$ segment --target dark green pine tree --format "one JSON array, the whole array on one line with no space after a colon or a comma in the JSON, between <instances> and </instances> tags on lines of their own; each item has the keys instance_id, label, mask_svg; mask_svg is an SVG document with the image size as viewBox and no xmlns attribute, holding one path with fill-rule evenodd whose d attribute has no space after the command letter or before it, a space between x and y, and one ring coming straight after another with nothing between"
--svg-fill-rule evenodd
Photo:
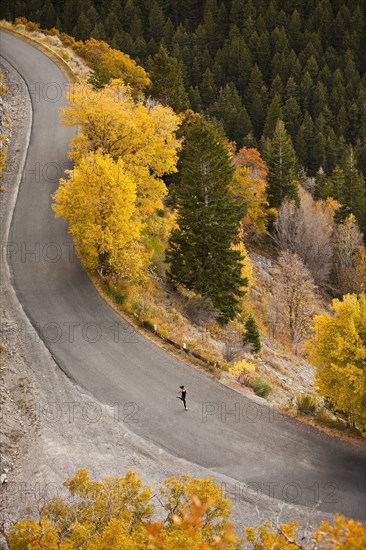
<instances>
[{"instance_id":1,"label":"dark green pine tree","mask_svg":"<svg viewBox=\"0 0 366 550\"><path fill-rule=\"evenodd\" d=\"M343 191L345 187L346 183L345 176L343 169L337 165L332 172L330 178L330 182L327 188L326 196L331 196L339 202L343 199Z\"/></svg>"},{"instance_id":2,"label":"dark green pine tree","mask_svg":"<svg viewBox=\"0 0 366 550\"><path fill-rule=\"evenodd\" d=\"M296 137L300 124L301 118L301 111L297 101L295 97L291 96L287 100L283 108L284 119L286 126L286 128L292 140L295 141Z\"/></svg>"},{"instance_id":3,"label":"dark green pine tree","mask_svg":"<svg viewBox=\"0 0 366 550\"><path fill-rule=\"evenodd\" d=\"M343 205L348 207L355 216L362 230L365 230L366 218L366 190L365 181L362 174L358 170L356 164L356 160L353 148L350 144L346 150L345 156L343 164L343 169L345 177L345 184L340 196L339 199Z\"/></svg>"},{"instance_id":4,"label":"dark green pine tree","mask_svg":"<svg viewBox=\"0 0 366 550\"><path fill-rule=\"evenodd\" d=\"M238 147L242 147L244 143L244 139L247 135L252 133L253 129L249 116L245 108L242 104L241 100L235 87L232 83L231 85L226 85L224 89L220 91L219 97L211 109L212 115L221 120L226 134L230 139L235 141Z\"/></svg>"},{"instance_id":5,"label":"dark green pine tree","mask_svg":"<svg viewBox=\"0 0 366 550\"><path fill-rule=\"evenodd\" d=\"M322 167L318 171L315 177L314 198L317 200L321 199L322 200L327 199L331 195L330 190L330 178L327 176Z\"/></svg>"},{"instance_id":6,"label":"dark green pine tree","mask_svg":"<svg viewBox=\"0 0 366 550\"><path fill-rule=\"evenodd\" d=\"M83 40L85 41L90 38L92 29L92 25L90 21L84 12L81 12L77 20L72 32L73 36L79 40Z\"/></svg>"},{"instance_id":7,"label":"dark green pine tree","mask_svg":"<svg viewBox=\"0 0 366 550\"><path fill-rule=\"evenodd\" d=\"M258 66L254 65L246 92L246 103L249 115L253 125L255 137L259 140L262 134L265 117L268 92L264 82L262 74Z\"/></svg>"},{"instance_id":8,"label":"dark green pine tree","mask_svg":"<svg viewBox=\"0 0 366 550\"><path fill-rule=\"evenodd\" d=\"M202 102L200 92L198 87L195 87L191 86L189 90L189 99L191 106L192 110L196 112L200 112L202 109Z\"/></svg>"},{"instance_id":9,"label":"dark green pine tree","mask_svg":"<svg viewBox=\"0 0 366 550\"><path fill-rule=\"evenodd\" d=\"M200 92L204 108L208 108L211 106L217 95L217 90L211 70L207 68L203 75L203 76L200 88Z\"/></svg>"},{"instance_id":10,"label":"dark green pine tree","mask_svg":"<svg viewBox=\"0 0 366 550\"><path fill-rule=\"evenodd\" d=\"M184 144L180 155L178 179L174 189L174 200L177 212L177 220L178 228L172 232L165 260L169 263L168 280L174 284L180 284L189 289L210 300L220 313L220 320L225 323L234 317L239 309L239 302L248 281L241 276L242 260L240 252L232 247L238 238L239 224L244 212L242 207L229 191L229 186L233 171L233 166L224 136L214 123L206 120L202 116L194 115L187 119L183 126Z\"/></svg>"},{"instance_id":11,"label":"dark green pine tree","mask_svg":"<svg viewBox=\"0 0 366 550\"><path fill-rule=\"evenodd\" d=\"M165 20L162 9L158 2L154 2L151 7L149 15L149 36L153 38L157 42L159 43L163 37Z\"/></svg>"},{"instance_id":12,"label":"dark green pine tree","mask_svg":"<svg viewBox=\"0 0 366 550\"><path fill-rule=\"evenodd\" d=\"M55 8L52 2L52 0L46 0L42 9L40 18L41 26L46 29L50 29L54 27L56 23L57 15Z\"/></svg>"},{"instance_id":13,"label":"dark green pine tree","mask_svg":"<svg viewBox=\"0 0 366 550\"><path fill-rule=\"evenodd\" d=\"M148 67L152 84L150 90L152 97L158 99L162 104L171 106L174 111L178 113L185 110L189 107L189 101L184 86L182 74L178 60L174 57L170 57L164 46L160 46L158 53L148 62Z\"/></svg>"},{"instance_id":14,"label":"dark green pine tree","mask_svg":"<svg viewBox=\"0 0 366 550\"><path fill-rule=\"evenodd\" d=\"M261 348L260 335L256 322L253 316L249 314L249 316L245 323L245 330L243 334L243 344L252 344L252 349L255 353L259 352Z\"/></svg>"},{"instance_id":15,"label":"dark green pine tree","mask_svg":"<svg viewBox=\"0 0 366 550\"><path fill-rule=\"evenodd\" d=\"M281 98L277 93L273 98L271 102L267 111L267 115L265 120L263 132L263 138L272 138L276 128L278 120L282 120L282 115Z\"/></svg>"},{"instance_id":16,"label":"dark green pine tree","mask_svg":"<svg viewBox=\"0 0 366 550\"><path fill-rule=\"evenodd\" d=\"M296 179L296 157L292 142L287 132L283 120L278 120L272 140L267 140L264 149L264 156L268 169L268 184L269 182L268 194L269 202L272 207L278 208L285 199L299 201L298 190L298 185Z\"/></svg>"}]
</instances>

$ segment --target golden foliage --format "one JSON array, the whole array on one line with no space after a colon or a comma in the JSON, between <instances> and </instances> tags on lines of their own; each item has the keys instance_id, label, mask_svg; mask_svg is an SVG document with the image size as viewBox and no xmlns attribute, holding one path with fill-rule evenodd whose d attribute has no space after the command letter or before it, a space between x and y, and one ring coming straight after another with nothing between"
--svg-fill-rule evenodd
<instances>
[{"instance_id":1,"label":"golden foliage","mask_svg":"<svg viewBox=\"0 0 366 550\"><path fill-rule=\"evenodd\" d=\"M363 550L366 546L366 530L362 523L352 520L348 520L342 516L336 515L334 519L334 526L326 521L322 522L320 526L314 529L311 534L307 543L303 543L297 534L298 522L293 522L274 526L274 525L267 521L256 529L248 528L246 530L247 541L251 543L254 550Z\"/></svg>"},{"instance_id":2,"label":"golden foliage","mask_svg":"<svg viewBox=\"0 0 366 550\"><path fill-rule=\"evenodd\" d=\"M9 531L8 540L10 550L73 550L81 547L87 550L138 550L146 549L179 550L205 550L216 549L235 550L240 548L238 539L232 532L232 527L228 522L230 512L228 499L223 498L219 487L210 480L189 479L185 476L168 479L160 490L160 501L167 516L164 522L150 523L154 510L151 503L152 493L150 487L142 485L141 481L133 471L128 471L124 477L106 477L102 482L90 481L87 470L83 469L77 471L75 476L65 481L64 485L69 490L69 498L52 497L41 510L39 521L25 520L18 523Z\"/></svg>"},{"instance_id":3,"label":"golden foliage","mask_svg":"<svg viewBox=\"0 0 366 550\"><path fill-rule=\"evenodd\" d=\"M235 377L239 378L243 371L250 372L255 372L255 365L244 359L236 363L231 367L229 369L229 374Z\"/></svg>"},{"instance_id":4,"label":"golden foliage","mask_svg":"<svg viewBox=\"0 0 366 550\"><path fill-rule=\"evenodd\" d=\"M9 550L74 550L80 548L90 550L240 550L243 542L233 532L233 527L229 522L230 511L229 507L230 501L223 496L220 487L208 479L195 479L189 480L188 476L167 479L160 489L158 500L165 514L164 520L152 522L154 509L152 492L150 486L144 486L134 471L127 471L124 477L105 477L101 482L90 480L87 470L81 469L63 483L69 493L67 498L53 497L41 508L39 520L27 519L20 521L10 529L7 539ZM246 540L256 550L340 550L363 550L366 546L366 530L361 523L335 515L334 526L325 521L311 533L307 544L297 534L298 522L276 525L268 521L256 528L245 528Z\"/></svg>"},{"instance_id":5,"label":"golden foliage","mask_svg":"<svg viewBox=\"0 0 366 550\"><path fill-rule=\"evenodd\" d=\"M99 152L88 154L85 158L81 158L68 179L61 179L59 188L54 195L55 202L53 208L57 216L63 216L69 224L69 229L82 256L83 261L87 269L100 270L104 273L119 273L122 277L130 279L139 275L143 266L147 259L142 247L140 235L142 226L136 212L136 183L133 177L122 160L115 161L108 155L103 155Z\"/></svg>"},{"instance_id":6,"label":"golden foliage","mask_svg":"<svg viewBox=\"0 0 366 550\"><path fill-rule=\"evenodd\" d=\"M165 174L176 171L177 153L180 144L175 135L180 120L170 108L159 104L145 105L141 102L135 103L128 88L120 81L114 81L101 90L96 90L86 83L74 85L69 94L69 105L62 111L62 122L68 126L79 126L81 131L71 141L71 158L77 161L89 152L99 151L103 154L108 154L115 160L121 157L137 184L137 205L143 220L162 206L162 199L166 192L166 187L161 177Z\"/></svg>"},{"instance_id":7,"label":"golden foliage","mask_svg":"<svg viewBox=\"0 0 366 550\"><path fill-rule=\"evenodd\" d=\"M242 147L235 156L235 163L237 167L244 167L248 168L251 175L251 177L260 179L265 180L268 174L268 170L266 165L260 155L259 151L254 148L250 148Z\"/></svg>"},{"instance_id":8,"label":"golden foliage","mask_svg":"<svg viewBox=\"0 0 366 550\"><path fill-rule=\"evenodd\" d=\"M99 69L106 73L110 79L120 79L126 84L130 86L135 96L141 94L151 83L146 71L126 54L118 50L112 48L105 42L91 38L84 42L77 42L74 46L74 50L94 69Z\"/></svg>"},{"instance_id":9,"label":"golden foliage","mask_svg":"<svg viewBox=\"0 0 366 550\"><path fill-rule=\"evenodd\" d=\"M245 163L243 159L245 147L233 158L236 166L233 176L230 189L232 194L241 199L248 209L243 220L243 228L245 233L254 236L259 236L265 233L269 214L273 214L272 210L268 208L269 204L267 198L267 183L265 179L266 169L264 163L260 158L259 153L257 154L258 162L250 161ZM257 151L254 149L248 151Z\"/></svg>"},{"instance_id":10,"label":"golden foliage","mask_svg":"<svg viewBox=\"0 0 366 550\"><path fill-rule=\"evenodd\" d=\"M346 413L359 429L366 431L366 387L365 383L366 369L366 295L362 294L358 296L350 294L344 296L342 301L333 299L332 306L333 315L324 313L315 317L314 335L308 344L308 348L310 359L318 368L316 374L316 381L320 394L327 398L336 410Z\"/></svg>"},{"instance_id":11,"label":"golden foliage","mask_svg":"<svg viewBox=\"0 0 366 550\"><path fill-rule=\"evenodd\" d=\"M322 550L363 550L366 546L366 528L359 522L351 519L349 520L342 516L336 515L332 526L328 521L324 521L313 533L312 538Z\"/></svg>"}]
</instances>

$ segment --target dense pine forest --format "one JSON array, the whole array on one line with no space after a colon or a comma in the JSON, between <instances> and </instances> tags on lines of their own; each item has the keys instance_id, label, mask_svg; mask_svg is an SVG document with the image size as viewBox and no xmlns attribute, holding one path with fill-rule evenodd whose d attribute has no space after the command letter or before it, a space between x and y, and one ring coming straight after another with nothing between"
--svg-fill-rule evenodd
<instances>
[{"instance_id":1,"label":"dense pine forest","mask_svg":"<svg viewBox=\"0 0 366 550\"><path fill-rule=\"evenodd\" d=\"M162 44L177 61L176 74L181 73L186 94L180 96L180 107L190 106L194 111L203 111L222 120L226 134L240 146L260 146L263 138L272 137L277 118L283 118L294 145L300 164L309 175L315 175L320 167L329 175L338 163L342 164L346 143L354 146L359 168L366 174L366 87L364 46L366 37L365 22L366 3L361 0L214 0L181 2L165 0L46 0L16 1L6 0L2 2L0 15L8 20L21 15L39 22L43 28L56 27L82 41L92 37L109 42L112 46L125 52L153 73L159 69L153 59Z\"/></svg>"},{"instance_id":2,"label":"dense pine forest","mask_svg":"<svg viewBox=\"0 0 366 550\"><path fill-rule=\"evenodd\" d=\"M86 40L91 37L107 41L114 47L127 53L152 73L159 70L159 49L162 45L177 62L173 66L183 79L185 92L180 94L177 108L188 107L221 119L228 137L240 145L260 147L264 138L272 137L277 119L282 117L293 142L300 166L310 175L315 175L320 167L329 175L344 160L345 144L353 145L359 169L366 175L366 109L365 2L361 0L217 0L179 2L175 0L30 0L2 1L0 16L9 19L20 16L39 22L43 28L56 27L78 39Z\"/></svg>"}]
</instances>

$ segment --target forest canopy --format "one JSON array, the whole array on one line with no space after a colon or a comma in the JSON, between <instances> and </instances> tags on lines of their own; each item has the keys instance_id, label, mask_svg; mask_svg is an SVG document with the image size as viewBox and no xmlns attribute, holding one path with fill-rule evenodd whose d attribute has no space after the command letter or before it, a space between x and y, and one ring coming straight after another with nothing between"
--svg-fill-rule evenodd
<instances>
[{"instance_id":1,"label":"forest canopy","mask_svg":"<svg viewBox=\"0 0 366 550\"><path fill-rule=\"evenodd\" d=\"M0 16L10 20L22 15L48 29L54 27L84 41L91 37L106 42L130 56L146 69L154 65L153 59L162 45L173 59L178 80L182 79L190 107L220 119L229 138L236 140L238 147L261 147L263 138L271 138L279 118L283 118L300 164L309 175L315 175L320 167L329 175L342 160L345 143L355 147L358 169L366 175L366 59L362 50L366 39L365 20L366 3L362 0L210 0L203 1L151 0L45 0L2 0Z\"/></svg>"}]
</instances>

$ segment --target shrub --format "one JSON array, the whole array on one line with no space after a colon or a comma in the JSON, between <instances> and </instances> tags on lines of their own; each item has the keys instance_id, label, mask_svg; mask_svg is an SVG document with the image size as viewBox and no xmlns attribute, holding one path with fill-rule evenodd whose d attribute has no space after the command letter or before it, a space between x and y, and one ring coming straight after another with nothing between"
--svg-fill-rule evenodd
<instances>
[{"instance_id":1,"label":"shrub","mask_svg":"<svg viewBox=\"0 0 366 550\"><path fill-rule=\"evenodd\" d=\"M145 319L145 320L142 321L141 324L142 327L151 331L154 331L154 324L150 322L151 321Z\"/></svg>"},{"instance_id":2,"label":"shrub","mask_svg":"<svg viewBox=\"0 0 366 550\"><path fill-rule=\"evenodd\" d=\"M64 49L62 49L61 54L62 58L66 61L70 60L71 56L68 50Z\"/></svg>"},{"instance_id":3,"label":"shrub","mask_svg":"<svg viewBox=\"0 0 366 550\"><path fill-rule=\"evenodd\" d=\"M315 396L309 394L301 393L296 398L297 411L303 414L311 414L315 413L317 406L316 400Z\"/></svg>"},{"instance_id":4,"label":"shrub","mask_svg":"<svg viewBox=\"0 0 366 550\"><path fill-rule=\"evenodd\" d=\"M266 381L259 377L258 377L254 379L252 383L252 387L255 393L259 396L264 398L265 397L269 394L272 388L271 387Z\"/></svg>"},{"instance_id":5,"label":"shrub","mask_svg":"<svg viewBox=\"0 0 366 550\"><path fill-rule=\"evenodd\" d=\"M243 360L236 363L231 367L230 366L228 370L230 375L239 378L243 371L246 372L254 372L255 370L255 366L251 363L243 359Z\"/></svg>"},{"instance_id":6,"label":"shrub","mask_svg":"<svg viewBox=\"0 0 366 550\"><path fill-rule=\"evenodd\" d=\"M317 419L319 423L327 425L331 425L334 424L334 420L326 409L323 408L319 410L317 414Z\"/></svg>"}]
</instances>

